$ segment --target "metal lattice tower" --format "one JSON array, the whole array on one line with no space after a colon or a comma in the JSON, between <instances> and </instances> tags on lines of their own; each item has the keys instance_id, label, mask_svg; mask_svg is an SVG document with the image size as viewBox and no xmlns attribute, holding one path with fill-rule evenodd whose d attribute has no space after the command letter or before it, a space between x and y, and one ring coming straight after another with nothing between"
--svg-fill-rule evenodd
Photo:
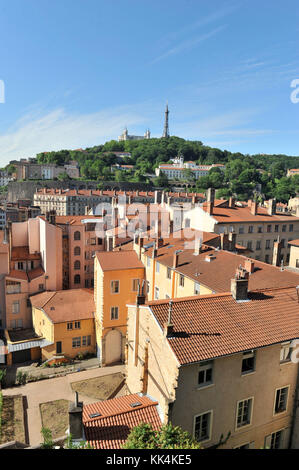
<instances>
[{"instance_id":1,"label":"metal lattice tower","mask_svg":"<svg viewBox=\"0 0 299 470\"><path fill-rule=\"evenodd\" d=\"M169 112L168 107L168 103L167 101L165 112L165 118L163 134L162 138L168 138L169 136L169 131L168 118Z\"/></svg>"}]
</instances>

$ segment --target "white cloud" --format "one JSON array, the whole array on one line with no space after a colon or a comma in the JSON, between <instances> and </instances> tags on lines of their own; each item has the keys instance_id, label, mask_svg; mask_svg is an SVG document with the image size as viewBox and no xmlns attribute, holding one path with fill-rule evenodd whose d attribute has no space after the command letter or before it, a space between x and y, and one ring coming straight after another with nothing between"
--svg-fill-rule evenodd
<instances>
[{"instance_id":1,"label":"white cloud","mask_svg":"<svg viewBox=\"0 0 299 470\"><path fill-rule=\"evenodd\" d=\"M130 107L119 107L121 108L104 110L94 113L77 115L67 113L62 107L54 110L45 112L39 111L33 111L27 114L17 121L15 125L9 129L6 133L0 136L0 166L6 165L10 160L35 156L36 153L53 150L82 148L103 143L111 139L116 139L126 124L128 126L144 124L146 120L142 114Z\"/></svg>"}]
</instances>

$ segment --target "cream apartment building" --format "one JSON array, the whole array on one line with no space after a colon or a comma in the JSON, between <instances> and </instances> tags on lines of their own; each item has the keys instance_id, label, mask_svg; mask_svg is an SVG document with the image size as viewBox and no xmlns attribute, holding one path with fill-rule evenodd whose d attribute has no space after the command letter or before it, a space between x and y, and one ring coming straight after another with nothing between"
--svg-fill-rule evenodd
<instances>
[{"instance_id":1,"label":"cream apartment building","mask_svg":"<svg viewBox=\"0 0 299 470\"><path fill-rule=\"evenodd\" d=\"M128 387L133 392L146 393L159 402L164 423L170 421L188 431L206 448L217 446L221 448L298 448L298 438L296 430L295 400L298 364L291 361L290 341L298 336L299 330L297 297L295 288L275 289L247 293L247 278L233 278L232 283L232 293L217 294L198 297L154 301L144 304L144 298L139 297L137 303L128 305L127 361L126 366Z\"/></svg>"}]
</instances>

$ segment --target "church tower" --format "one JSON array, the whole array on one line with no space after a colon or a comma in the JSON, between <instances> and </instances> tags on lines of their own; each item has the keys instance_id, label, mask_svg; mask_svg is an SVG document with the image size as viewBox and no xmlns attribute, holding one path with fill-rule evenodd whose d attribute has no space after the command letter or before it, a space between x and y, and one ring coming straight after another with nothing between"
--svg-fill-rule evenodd
<instances>
[{"instance_id":1,"label":"church tower","mask_svg":"<svg viewBox=\"0 0 299 470\"><path fill-rule=\"evenodd\" d=\"M169 131L168 118L169 112L168 107L168 103L166 104L165 115L164 127L163 134L162 138L168 138L169 136Z\"/></svg>"}]
</instances>

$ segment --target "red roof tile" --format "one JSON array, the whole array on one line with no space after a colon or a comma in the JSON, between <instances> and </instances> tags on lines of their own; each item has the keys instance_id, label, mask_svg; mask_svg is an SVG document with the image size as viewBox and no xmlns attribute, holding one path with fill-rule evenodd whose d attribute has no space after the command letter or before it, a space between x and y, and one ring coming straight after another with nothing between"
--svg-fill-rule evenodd
<instances>
[{"instance_id":1,"label":"red roof tile","mask_svg":"<svg viewBox=\"0 0 299 470\"><path fill-rule=\"evenodd\" d=\"M127 269L144 268L143 263L139 259L135 251L133 250L125 250L127 251L101 252L96 252L95 255L97 258L103 271L119 270L123 269Z\"/></svg>"},{"instance_id":2,"label":"red roof tile","mask_svg":"<svg viewBox=\"0 0 299 470\"><path fill-rule=\"evenodd\" d=\"M151 424L154 430L158 430L162 425L157 409L158 402L152 401L149 397L136 394L129 395L87 405L83 406L83 422L84 430L87 442L94 448L101 449L120 449L125 442L132 428L143 422ZM139 403L142 405L132 408L131 403ZM99 413L102 415L93 418L89 415Z\"/></svg>"},{"instance_id":3,"label":"red roof tile","mask_svg":"<svg viewBox=\"0 0 299 470\"><path fill-rule=\"evenodd\" d=\"M235 301L230 293L191 297L174 300L172 310L172 322L174 326L174 334L167 339L181 365L219 357L299 338L299 303L295 287L285 289L254 291L248 293L248 301ZM147 303L162 329L168 318L169 300L157 301Z\"/></svg>"}]
</instances>

